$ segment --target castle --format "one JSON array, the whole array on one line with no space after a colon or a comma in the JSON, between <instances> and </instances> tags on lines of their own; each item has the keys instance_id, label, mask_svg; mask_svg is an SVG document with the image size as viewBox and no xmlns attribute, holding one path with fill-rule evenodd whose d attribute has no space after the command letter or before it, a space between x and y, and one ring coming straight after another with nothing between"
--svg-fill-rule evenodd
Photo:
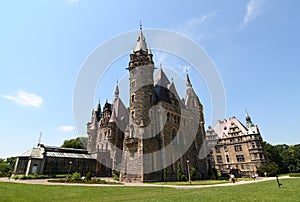
<instances>
[{"instance_id":1,"label":"castle","mask_svg":"<svg viewBox=\"0 0 300 202\"><path fill-rule=\"evenodd\" d=\"M170 82L162 68L159 68L157 75L153 77L155 68L153 60L153 55L150 48L148 47L141 27L135 47L130 55L129 65L127 69L130 75L130 104L129 108L126 107L119 96L119 88L116 84L114 100L110 104L107 100L102 110L100 103L92 113L91 121L87 123L88 145L88 150L97 161L96 172L97 176L111 176L116 172L120 172L120 181L138 181L142 182L149 181L178 180L181 174L189 177L191 169L194 169L193 177L197 179L208 179L209 163L207 157L198 157L205 138L203 107L193 88L188 73L186 76L186 81L187 89L185 98L180 99L176 90L174 82Z\"/></svg>"}]
</instances>

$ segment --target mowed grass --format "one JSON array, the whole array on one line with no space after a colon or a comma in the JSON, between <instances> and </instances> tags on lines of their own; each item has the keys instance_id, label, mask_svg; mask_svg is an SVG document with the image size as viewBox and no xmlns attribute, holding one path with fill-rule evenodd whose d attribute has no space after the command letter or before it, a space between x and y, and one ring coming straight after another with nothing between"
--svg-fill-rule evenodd
<instances>
[{"instance_id":1,"label":"mowed grass","mask_svg":"<svg viewBox=\"0 0 300 202\"><path fill-rule=\"evenodd\" d=\"M196 181L191 181L191 185L193 186L194 185L209 185L220 184L229 183L229 181L227 180L222 180L224 181L218 180L198 180ZM176 182L152 182L149 184L164 185L177 185L188 186L190 185L189 181L183 182L178 182L174 181Z\"/></svg>"},{"instance_id":2,"label":"mowed grass","mask_svg":"<svg viewBox=\"0 0 300 202\"><path fill-rule=\"evenodd\" d=\"M284 179L280 180L283 185L281 188L278 188L276 181L267 181L236 186L203 188L197 189L180 189L161 187L118 187L120 186L106 187L66 186L44 185L36 185L9 183L0 182L0 201L54 201L300 201L300 178L292 178L290 179Z\"/></svg>"}]
</instances>

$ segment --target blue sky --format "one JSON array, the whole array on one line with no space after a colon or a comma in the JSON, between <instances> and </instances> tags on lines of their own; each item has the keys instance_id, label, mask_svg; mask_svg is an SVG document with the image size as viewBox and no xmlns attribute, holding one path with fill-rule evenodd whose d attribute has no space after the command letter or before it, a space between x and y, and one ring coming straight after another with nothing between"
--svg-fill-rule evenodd
<instances>
[{"instance_id":1,"label":"blue sky","mask_svg":"<svg viewBox=\"0 0 300 202\"><path fill-rule=\"evenodd\" d=\"M297 127L300 113L299 76L300 35L299 14L300 3L296 1L261 0L229 1L183 1L179 3L172 1L108 1L86 0L13 1L0 1L0 53L1 57L0 64L0 124L0 157L7 157L20 154L36 145L38 141L40 131L42 131L42 142L48 145L61 145L65 139L78 137L73 119L72 102L73 91L77 76L84 61L93 50L104 42L115 36L128 31L138 30L140 18L144 28L159 28L172 30L184 34L199 44L209 55L214 62L222 78L226 94L226 118L235 116L244 122L245 106L254 123L258 124L264 140L273 144L283 143L292 144L300 143ZM121 79L127 73L125 69L128 63L128 57L124 57L114 63L98 86L95 96L95 105L99 97L103 106L106 99L111 100L114 87L117 79ZM206 128L209 124L211 110L209 93L202 82L193 76L193 69L191 69L191 80L204 106L206 122ZM153 57L157 63L161 62L164 66L176 69L189 65L169 55L155 52ZM184 77L183 69L179 74Z\"/></svg>"}]
</instances>

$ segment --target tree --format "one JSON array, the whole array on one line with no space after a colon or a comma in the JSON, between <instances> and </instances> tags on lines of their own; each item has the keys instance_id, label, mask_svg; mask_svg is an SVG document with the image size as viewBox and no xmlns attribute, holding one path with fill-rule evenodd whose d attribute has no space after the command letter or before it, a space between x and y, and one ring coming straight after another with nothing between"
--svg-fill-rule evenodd
<instances>
[{"instance_id":1,"label":"tree","mask_svg":"<svg viewBox=\"0 0 300 202\"><path fill-rule=\"evenodd\" d=\"M83 149L86 149L87 147L87 138L85 137L79 137L75 139L65 140L62 146L62 147L67 148Z\"/></svg>"},{"instance_id":2,"label":"tree","mask_svg":"<svg viewBox=\"0 0 300 202\"><path fill-rule=\"evenodd\" d=\"M15 157L9 157L11 158L3 159L0 158L0 177L10 177L13 171L14 167L14 163L16 159Z\"/></svg>"},{"instance_id":3,"label":"tree","mask_svg":"<svg viewBox=\"0 0 300 202\"><path fill-rule=\"evenodd\" d=\"M261 166L262 168L260 169L275 169L275 163L277 166L277 171L275 171L279 174L293 172L300 172L300 144L296 145L290 145L282 144L276 145L274 146L268 143L264 142L264 145L269 163L265 166L265 165Z\"/></svg>"}]
</instances>

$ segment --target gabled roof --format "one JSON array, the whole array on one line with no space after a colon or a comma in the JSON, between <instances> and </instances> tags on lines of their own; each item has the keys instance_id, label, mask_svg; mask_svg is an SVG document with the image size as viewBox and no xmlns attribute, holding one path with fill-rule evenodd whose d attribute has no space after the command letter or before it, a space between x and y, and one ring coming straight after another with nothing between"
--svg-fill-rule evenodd
<instances>
[{"instance_id":1,"label":"gabled roof","mask_svg":"<svg viewBox=\"0 0 300 202\"><path fill-rule=\"evenodd\" d=\"M41 150L39 149L41 148L33 148L20 155L17 157L24 157L39 158L43 158L43 155Z\"/></svg>"},{"instance_id":2,"label":"gabled roof","mask_svg":"<svg viewBox=\"0 0 300 202\"><path fill-rule=\"evenodd\" d=\"M170 82L167 77L162 68L160 68L157 74L154 79L154 86L157 85L162 86L166 88L168 88L168 86L170 83Z\"/></svg>"},{"instance_id":3,"label":"gabled roof","mask_svg":"<svg viewBox=\"0 0 300 202\"><path fill-rule=\"evenodd\" d=\"M116 98L113 104L113 107L112 114L109 121L110 122L124 121L127 122L128 120L128 118L129 114L127 109L121 99L119 98L120 97Z\"/></svg>"},{"instance_id":4,"label":"gabled roof","mask_svg":"<svg viewBox=\"0 0 300 202\"><path fill-rule=\"evenodd\" d=\"M220 138L224 138L229 137L229 131L231 127L237 127L242 131L243 135L252 134L258 134L259 132L257 126L255 126L248 128L243 125L236 117L233 117L228 120L224 119L225 120L219 120L216 124L214 128L214 130L218 135Z\"/></svg>"}]
</instances>

